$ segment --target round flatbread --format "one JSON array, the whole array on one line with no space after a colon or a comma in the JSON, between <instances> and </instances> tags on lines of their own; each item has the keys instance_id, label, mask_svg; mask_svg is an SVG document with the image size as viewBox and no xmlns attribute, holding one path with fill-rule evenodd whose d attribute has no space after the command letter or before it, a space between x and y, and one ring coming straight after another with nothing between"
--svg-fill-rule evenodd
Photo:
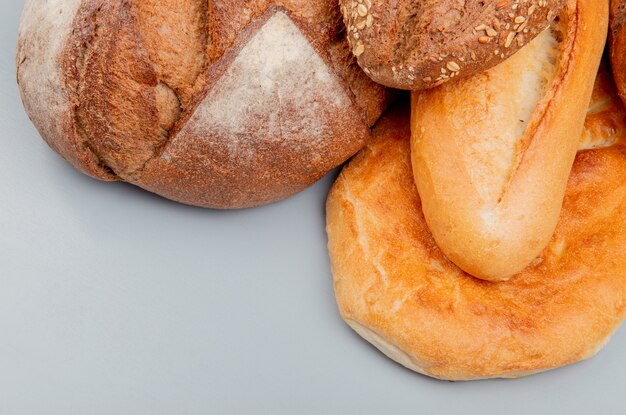
<instances>
[{"instance_id":1,"label":"round flatbread","mask_svg":"<svg viewBox=\"0 0 626 415\"><path fill-rule=\"evenodd\" d=\"M593 356L603 347L624 318L626 311L626 142L623 138L624 112L620 102L607 86L608 78L604 74L596 87L583 138L583 150L579 152L569 182L560 222L549 246L525 271L506 282L493 283L477 279L463 272L445 257L435 243L424 219L411 167L408 103L401 103L387 113L375 128L373 140L344 170L330 193L327 205L327 226L337 302L343 317L350 326L392 359L413 370L436 378L452 380L523 376L570 364Z\"/></svg>"}]
</instances>

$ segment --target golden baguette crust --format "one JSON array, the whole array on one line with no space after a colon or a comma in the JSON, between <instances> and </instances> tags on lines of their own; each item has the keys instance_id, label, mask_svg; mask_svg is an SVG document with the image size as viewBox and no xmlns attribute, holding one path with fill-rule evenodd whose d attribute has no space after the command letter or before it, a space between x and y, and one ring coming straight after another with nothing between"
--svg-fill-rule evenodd
<instances>
[{"instance_id":1,"label":"golden baguette crust","mask_svg":"<svg viewBox=\"0 0 626 415\"><path fill-rule=\"evenodd\" d=\"M365 71L377 82L391 87L410 90L420 90L434 87L455 78L465 78L493 67L511 56L545 29L560 12L565 0L396 0L339 0L354 54Z\"/></svg>"},{"instance_id":2,"label":"golden baguette crust","mask_svg":"<svg viewBox=\"0 0 626 415\"><path fill-rule=\"evenodd\" d=\"M449 261L434 241L423 215L421 202L413 181L410 156L408 106L400 105L390 110L375 127L372 141L343 171L330 193L327 204L327 228L336 296L341 314L348 324L392 359L417 372L440 379L463 380L498 377L519 377L559 367L591 357L602 348L626 315L626 141L624 137L626 115L618 98L602 95L610 78L602 75L599 79L597 101L590 111L583 146L588 147L589 134L600 134L592 140L596 145L615 143L612 147L600 147L579 152L569 181L561 218L550 244L534 262L517 277L506 282L492 283L471 277Z\"/></svg>"},{"instance_id":3,"label":"golden baguette crust","mask_svg":"<svg viewBox=\"0 0 626 415\"><path fill-rule=\"evenodd\" d=\"M448 83L437 89L413 94L412 131L412 158L417 187L422 198L425 217L439 246L456 265L476 277L491 281L506 280L522 270L537 257L549 242L557 223L569 174L576 152L605 40L608 21L608 2L592 0L572 0L567 3L558 25L541 35L512 58L489 71L469 79ZM521 109L529 107L527 114Z\"/></svg>"}]
</instances>

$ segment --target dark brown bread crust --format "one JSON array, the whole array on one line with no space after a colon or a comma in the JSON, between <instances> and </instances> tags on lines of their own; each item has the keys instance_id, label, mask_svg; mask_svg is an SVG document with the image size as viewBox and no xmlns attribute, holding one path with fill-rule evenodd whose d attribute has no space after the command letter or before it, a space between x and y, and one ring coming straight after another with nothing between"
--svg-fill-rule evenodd
<instances>
[{"instance_id":1,"label":"dark brown bread crust","mask_svg":"<svg viewBox=\"0 0 626 415\"><path fill-rule=\"evenodd\" d=\"M626 103L626 70L624 70L626 62L626 30L624 30L626 21L626 0L611 0L610 13L610 25L609 36L610 54L613 72L619 95L624 103Z\"/></svg>"},{"instance_id":2,"label":"dark brown bread crust","mask_svg":"<svg viewBox=\"0 0 626 415\"><path fill-rule=\"evenodd\" d=\"M457 77L467 77L491 68L509 57L549 26L564 5L564 0L392 0L340 0L342 10L353 52L362 68L377 82L390 87L412 90L428 89Z\"/></svg>"},{"instance_id":3,"label":"dark brown bread crust","mask_svg":"<svg viewBox=\"0 0 626 415\"><path fill-rule=\"evenodd\" d=\"M68 0L65 5L50 0L27 0L18 43L18 80L27 112L49 145L80 170L98 179L127 181L174 200L198 206L218 208L243 208L276 201L304 189L359 150L369 137L369 130L391 98L390 91L372 82L357 66L345 39L339 11L334 0L307 2L299 0L220 1L186 0ZM63 45L54 57L61 84L50 87L56 79L37 74L51 57L42 52L51 37L61 38ZM43 114L37 100L43 98L59 101L53 110ZM59 21L70 29L65 33L55 33Z\"/></svg>"}]
</instances>

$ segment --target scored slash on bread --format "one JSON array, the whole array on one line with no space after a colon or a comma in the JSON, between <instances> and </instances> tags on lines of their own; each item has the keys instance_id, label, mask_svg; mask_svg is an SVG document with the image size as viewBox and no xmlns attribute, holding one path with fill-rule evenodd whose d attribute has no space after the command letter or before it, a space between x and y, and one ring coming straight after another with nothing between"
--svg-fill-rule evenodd
<instances>
[{"instance_id":1,"label":"scored slash on bread","mask_svg":"<svg viewBox=\"0 0 626 415\"><path fill-rule=\"evenodd\" d=\"M398 1L380 0L340 0L342 10L353 52L364 71L377 82L390 87L412 90L428 89L453 79L467 77L491 68L511 56L545 29L559 13L565 0L464 0L402 0Z\"/></svg>"},{"instance_id":2,"label":"scored slash on bread","mask_svg":"<svg viewBox=\"0 0 626 415\"><path fill-rule=\"evenodd\" d=\"M23 13L18 44L18 81L26 111L50 146L83 172L100 179L127 181L174 200L203 207L242 208L276 201L304 189L360 149L369 136L369 130L391 98L390 91L372 82L358 67L345 40L339 11L334 0L305 3L293 0L226 1L84 0L27 0Z\"/></svg>"},{"instance_id":3,"label":"scored slash on bread","mask_svg":"<svg viewBox=\"0 0 626 415\"><path fill-rule=\"evenodd\" d=\"M448 83L436 89L413 93L412 134L412 156L417 187L422 198L425 217L439 246L456 265L476 277L488 280L505 280L526 268L548 244L558 221L568 177L576 153L595 76L602 55L608 21L608 3L594 0L569 0L558 22L501 65L470 79Z\"/></svg>"}]
</instances>

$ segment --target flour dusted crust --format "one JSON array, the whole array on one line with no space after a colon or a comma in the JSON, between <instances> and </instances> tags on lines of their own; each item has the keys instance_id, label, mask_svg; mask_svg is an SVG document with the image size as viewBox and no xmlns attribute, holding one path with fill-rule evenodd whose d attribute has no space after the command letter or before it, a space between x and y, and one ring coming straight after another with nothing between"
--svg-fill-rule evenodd
<instances>
[{"instance_id":1,"label":"flour dusted crust","mask_svg":"<svg viewBox=\"0 0 626 415\"><path fill-rule=\"evenodd\" d=\"M541 34L515 55L496 67L468 79L448 83L438 88L413 94L412 135L412 158L417 187L422 199L424 214L435 239L448 258L465 271L478 278L493 281L508 279L527 267L547 245L557 224L568 178L575 155L605 42L608 22L608 3L591 0L569 0L560 17L560 22Z\"/></svg>"},{"instance_id":2,"label":"flour dusted crust","mask_svg":"<svg viewBox=\"0 0 626 415\"><path fill-rule=\"evenodd\" d=\"M127 181L174 200L203 207L242 208L280 200L305 188L360 149L369 136L369 130L391 98L389 92L366 77L348 52L336 6L332 0L311 3L298 1L227 1L85 0L81 1L27 0L23 14L18 45L18 82L28 114L52 147L81 171L102 179ZM42 102L56 102L46 107Z\"/></svg>"},{"instance_id":3,"label":"flour dusted crust","mask_svg":"<svg viewBox=\"0 0 626 415\"><path fill-rule=\"evenodd\" d=\"M25 108L41 135L54 150L82 171L103 180L112 180L113 176L100 162L97 156L82 140L77 132L72 113L68 109L72 106L71 97L64 84L64 69L61 61L73 30L73 18L81 7L82 0L50 0L48 1L27 1L24 6L19 35L20 41L17 48L17 76Z\"/></svg>"},{"instance_id":4,"label":"flour dusted crust","mask_svg":"<svg viewBox=\"0 0 626 415\"><path fill-rule=\"evenodd\" d=\"M565 0L455 0L339 0L348 31L348 38L360 65L375 81L391 87L412 90L428 89L454 79L468 77L493 67L511 56L545 29L559 13Z\"/></svg>"},{"instance_id":5,"label":"flour dusted crust","mask_svg":"<svg viewBox=\"0 0 626 415\"><path fill-rule=\"evenodd\" d=\"M351 327L389 357L414 371L439 379L458 380L524 376L570 364L593 356L605 345L626 314L626 114L615 92L610 75L600 72L577 157L569 181L559 224L548 246L534 262L516 277L506 282L492 283L479 280L465 273L449 261L434 241L423 215L421 202L413 181L410 150L409 111L406 101L389 111L374 128L372 140L343 171L330 193L327 204L327 229L336 296L341 314Z\"/></svg>"},{"instance_id":6,"label":"flour dusted crust","mask_svg":"<svg viewBox=\"0 0 626 415\"><path fill-rule=\"evenodd\" d=\"M363 115L351 102L350 91L346 90L340 79L330 71L327 65L285 11L277 11L269 14L217 80L210 87L189 119L162 151L161 157L149 162L140 183L152 187L174 199L186 198L198 174L213 170L215 181L209 186L216 192L227 188L229 193L222 196L235 205L247 204L250 199L248 188L251 181L255 182L256 191L282 198L301 190L303 177L308 178L304 185L310 184L363 146L367 131ZM168 170L167 183L163 183L161 173ZM205 196L201 191L195 198L202 200ZM354 135L346 139L346 131ZM176 185L171 187L171 180L176 180ZM266 161L259 164L259 158ZM287 170L284 166L294 166Z\"/></svg>"}]
</instances>

